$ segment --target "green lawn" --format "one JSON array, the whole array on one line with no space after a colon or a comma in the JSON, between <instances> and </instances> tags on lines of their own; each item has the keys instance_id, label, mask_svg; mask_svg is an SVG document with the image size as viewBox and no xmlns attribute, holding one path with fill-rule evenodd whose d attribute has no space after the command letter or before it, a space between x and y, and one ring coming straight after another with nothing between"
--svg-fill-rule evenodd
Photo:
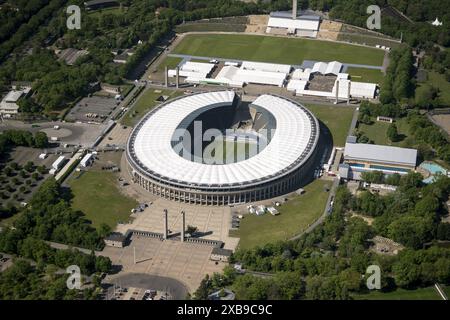
<instances>
[{"instance_id":1,"label":"green lawn","mask_svg":"<svg viewBox=\"0 0 450 320\"><path fill-rule=\"evenodd\" d=\"M114 229L118 222L122 221L126 223L129 219L131 209L136 207L138 203L133 199L127 197L120 193L117 184L117 175L110 172L96 171L92 170L82 174L80 178L70 180L69 184L74 196L72 204L74 209L82 211L92 223L94 227L98 227L103 223L107 224Z\"/></svg>"},{"instance_id":2,"label":"green lawn","mask_svg":"<svg viewBox=\"0 0 450 320\"><path fill-rule=\"evenodd\" d=\"M129 126L133 126L149 111L159 104L161 104L155 100L162 95L168 96L172 98L182 95L182 92L171 90L163 90L147 89L140 97L136 103L124 116L121 120L121 124Z\"/></svg>"},{"instance_id":3,"label":"green lawn","mask_svg":"<svg viewBox=\"0 0 450 320\"><path fill-rule=\"evenodd\" d=\"M182 58L166 56L166 58L158 65L157 70L159 72L163 72L166 66L169 68L167 69L173 69L183 60Z\"/></svg>"},{"instance_id":4,"label":"green lawn","mask_svg":"<svg viewBox=\"0 0 450 320\"><path fill-rule=\"evenodd\" d=\"M174 53L213 57L229 58L276 63L297 64L301 64L303 60L330 61L335 60L343 62L381 66L383 61L384 51L360 46L324 41L265 36L214 34L197 34L186 36L180 44L175 48Z\"/></svg>"},{"instance_id":5,"label":"green lawn","mask_svg":"<svg viewBox=\"0 0 450 320\"><path fill-rule=\"evenodd\" d=\"M279 240L285 240L299 233L305 229L322 215L328 197L328 193L324 191L324 185L328 183L331 187L331 181L316 180L304 188L306 192L303 195L292 197L284 204L278 208L280 215L274 216L268 213L262 216L257 216L253 214L246 214L241 222L239 230L230 232L231 236L240 237L239 248L250 248Z\"/></svg>"},{"instance_id":6,"label":"green lawn","mask_svg":"<svg viewBox=\"0 0 450 320\"><path fill-rule=\"evenodd\" d=\"M395 121L399 133L405 137L400 141L396 142L392 142L388 139L387 134L387 130L390 124L382 122L377 122L376 118L371 120L373 120L373 124L369 125L364 124L360 123L358 131L365 133L363 134L371 140L373 140L375 144L387 145L398 146L403 146L404 141L408 135L408 126L406 118L400 119Z\"/></svg>"},{"instance_id":7,"label":"green lawn","mask_svg":"<svg viewBox=\"0 0 450 320\"><path fill-rule=\"evenodd\" d=\"M206 159L210 159L218 162L220 158L220 160L227 164L236 162L238 159L243 160L248 159L250 154L255 155L257 154L257 145L244 142L237 142L225 141L221 139L211 143L205 148L204 155Z\"/></svg>"},{"instance_id":8,"label":"green lawn","mask_svg":"<svg viewBox=\"0 0 450 320\"><path fill-rule=\"evenodd\" d=\"M362 68L349 67L346 72L351 75L350 76L353 81L361 82L365 82L381 84L383 81L383 77L384 77L383 73L379 70L370 69Z\"/></svg>"},{"instance_id":9,"label":"green lawn","mask_svg":"<svg viewBox=\"0 0 450 320\"><path fill-rule=\"evenodd\" d=\"M363 294L353 295L353 298L357 300L442 300L433 285L432 287L423 288L412 290L398 289L394 291L385 293L380 291L374 291L367 294Z\"/></svg>"},{"instance_id":10,"label":"green lawn","mask_svg":"<svg viewBox=\"0 0 450 320\"><path fill-rule=\"evenodd\" d=\"M440 92L439 98L441 106L442 105L449 106L450 104L450 82L447 82L444 76L444 75L438 73L433 71L429 71L431 72L428 72L428 79L426 83L430 84L434 87L438 88Z\"/></svg>"},{"instance_id":11,"label":"green lawn","mask_svg":"<svg viewBox=\"0 0 450 320\"><path fill-rule=\"evenodd\" d=\"M338 107L334 106L314 105L308 105L307 103L306 107L320 120L329 128L333 137L333 142L334 146L344 146L350 127L353 115L354 109L353 107Z\"/></svg>"}]
</instances>

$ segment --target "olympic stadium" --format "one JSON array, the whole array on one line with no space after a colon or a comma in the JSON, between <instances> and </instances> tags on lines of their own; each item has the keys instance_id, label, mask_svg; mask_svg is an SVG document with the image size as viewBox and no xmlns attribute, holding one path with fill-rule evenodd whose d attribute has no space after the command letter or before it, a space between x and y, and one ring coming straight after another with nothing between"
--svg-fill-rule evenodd
<instances>
[{"instance_id":1,"label":"olympic stadium","mask_svg":"<svg viewBox=\"0 0 450 320\"><path fill-rule=\"evenodd\" d=\"M263 200L288 193L305 184L305 180L314 169L314 159L317 152L320 132L318 121L310 111L299 103L280 96L268 94L261 95L251 102L245 102L233 91L216 91L197 93L180 97L166 102L151 111L135 126L128 140L126 158L133 181L149 192L167 199L186 203L206 205L230 205ZM240 144L244 151L224 161L212 145L221 146L223 141L227 141L230 150L235 151ZM205 139L211 129L223 134L221 139ZM214 162L204 154L216 155Z\"/></svg>"}]
</instances>

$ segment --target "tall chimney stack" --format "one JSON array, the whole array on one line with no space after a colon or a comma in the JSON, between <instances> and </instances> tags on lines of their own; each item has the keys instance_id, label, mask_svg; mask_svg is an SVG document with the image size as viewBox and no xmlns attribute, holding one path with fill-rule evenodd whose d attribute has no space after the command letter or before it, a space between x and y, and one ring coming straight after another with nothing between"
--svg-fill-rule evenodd
<instances>
[{"instance_id":1,"label":"tall chimney stack","mask_svg":"<svg viewBox=\"0 0 450 320\"><path fill-rule=\"evenodd\" d=\"M338 104L339 92L339 80L337 80L336 83L336 99L335 104Z\"/></svg>"},{"instance_id":2,"label":"tall chimney stack","mask_svg":"<svg viewBox=\"0 0 450 320\"><path fill-rule=\"evenodd\" d=\"M179 86L179 68L177 65L176 70L176 87L178 90Z\"/></svg>"},{"instance_id":3,"label":"tall chimney stack","mask_svg":"<svg viewBox=\"0 0 450 320\"><path fill-rule=\"evenodd\" d=\"M348 84L348 93L347 104L350 104L350 100L351 96L350 91L351 93L351 82L349 79Z\"/></svg>"},{"instance_id":4,"label":"tall chimney stack","mask_svg":"<svg viewBox=\"0 0 450 320\"><path fill-rule=\"evenodd\" d=\"M165 66L165 87L168 87L168 68L169 67Z\"/></svg>"},{"instance_id":5,"label":"tall chimney stack","mask_svg":"<svg viewBox=\"0 0 450 320\"><path fill-rule=\"evenodd\" d=\"M185 223L185 211L183 211L181 212L182 218L182 223L181 238L181 242L184 242L185 238L185 232L186 228Z\"/></svg>"},{"instance_id":6,"label":"tall chimney stack","mask_svg":"<svg viewBox=\"0 0 450 320\"><path fill-rule=\"evenodd\" d=\"M293 0L292 11L292 19L296 19L297 17L297 0Z\"/></svg>"},{"instance_id":7,"label":"tall chimney stack","mask_svg":"<svg viewBox=\"0 0 450 320\"><path fill-rule=\"evenodd\" d=\"M164 209L163 213L164 225L164 229L163 238L166 239L168 238L168 213L167 209Z\"/></svg>"}]
</instances>

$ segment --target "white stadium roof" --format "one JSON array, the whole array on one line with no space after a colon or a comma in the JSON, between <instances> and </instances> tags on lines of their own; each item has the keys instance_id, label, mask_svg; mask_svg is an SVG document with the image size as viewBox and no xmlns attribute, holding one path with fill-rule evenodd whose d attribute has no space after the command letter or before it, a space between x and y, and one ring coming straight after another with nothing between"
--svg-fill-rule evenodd
<instances>
[{"instance_id":1,"label":"white stadium roof","mask_svg":"<svg viewBox=\"0 0 450 320\"><path fill-rule=\"evenodd\" d=\"M222 106L231 106L235 98L235 93L231 91L216 91L218 92L199 93L169 101L162 106L152 111L135 127L128 143L128 154L134 163L143 173L171 183L177 185L199 185L220 187L249 185L259 183L263 180L276 179L302 165L309 158L317 144L319 133L319 128L317 120L307 109L292 101L281 97L270 95L261 95L252 104L265 109L272 114L276 121L276 130L269 144L258 154L246 160L230 164L214 165L193 162L178 155L173 149L171 144L172 136L177 128L186 127L193 115L198 115L207 110Z\"/></svg>"}]
</instances>

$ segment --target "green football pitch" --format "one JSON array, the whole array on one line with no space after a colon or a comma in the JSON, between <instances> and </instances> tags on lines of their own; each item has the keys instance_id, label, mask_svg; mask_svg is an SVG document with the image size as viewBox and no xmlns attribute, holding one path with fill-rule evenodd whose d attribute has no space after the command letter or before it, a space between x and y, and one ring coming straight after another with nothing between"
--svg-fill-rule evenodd
<instances>
[{"instance_id":1,"label":"green football pitch","mask_svg":"<svg viewBox=\"0 0 450 320\"><path fill-rule=\"evenodd\" d=\"M173 53L196 56L215 57L227 59L237 59L275 63L281 63L298 65L302 64L303 60L326 61L331 61L336 60L345 63L364 64L378 66L382 65L384 54L383 50L354 45L326 41L302 39L280 37L226 34L193 34L186 36L175 49Z\"/></svg>"}]
</instances>

